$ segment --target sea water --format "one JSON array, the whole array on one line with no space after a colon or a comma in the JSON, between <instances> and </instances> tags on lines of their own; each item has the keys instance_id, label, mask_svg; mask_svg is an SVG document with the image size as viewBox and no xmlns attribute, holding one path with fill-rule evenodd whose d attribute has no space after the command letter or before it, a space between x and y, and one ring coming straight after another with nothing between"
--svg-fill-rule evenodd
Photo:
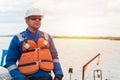
<instances>
[{"instance_id":1,"label":"sea water","mask_svg":"<svg viewBox=\"0 0 120 80\"><path fill-rule=\"evenodd\" d=\"M85 64L99 53L100 53L100 57L95 58L93 61L88 64L86 70L84 72L84 80L94 80L93 75L95 70L99 70L98 69L102 71L102 80L108 79L109 80L120 80L120 63L119 65L120 59L120 41L112 40L103 40L97 39L99 40L87 39L66 39L54 38L54 43L59 54L60 63L64 73L64 77L63 80L82 80L83 71L82 68ZM2 49L8 49L8 47L12 37L0 37L0 59L1 57ZM73 69L73 73L69 73L69 68L71 68ZM100 78L96 76L96 80L100 80ZM95 64L98 62L99 62L99 65Z\"/></svg>"}]
</instances>

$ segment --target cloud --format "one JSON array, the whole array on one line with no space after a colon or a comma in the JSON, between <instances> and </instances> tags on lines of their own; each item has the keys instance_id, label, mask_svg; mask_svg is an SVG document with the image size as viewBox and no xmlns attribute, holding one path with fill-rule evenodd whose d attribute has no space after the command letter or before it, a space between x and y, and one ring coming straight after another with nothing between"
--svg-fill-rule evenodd
<instances>
[{"instance_id":1,"label":"cloud","mask_svg":"<svg viewBox=\"0 0 120 80\"><path fill-rule=\"evenodd\" d=\"M19 1L13 0L0 0L0 12L8 12L17 11L21 11L28 6L34 2L36 0L28 0L30 1L22 0L17 0Z\"/></svg>"},{"instance_id":2,"label":"cloud","mask_svg":"<svg viewBox=\"0 0 120 80\"><path fill-rule=\"evenodd\" d=\"M18 0L20 1L12 0L0 0L0 19L1 17L0 23L19 23L23 22L24 15L27 8L28 9L30 7L39 7L45 15L44 19L43 20L42 28L43 30L47 30L47 32L51 32L54 34L71 34L71 31L77 31L72 33L73 34L77 35L81 34L85 34L86 32L83 31L87 31L87 34L91 34L95 33L102 34L101 31L109 31L105 33L107 34L110 33L110 35L112 30L115 34L117 33L120 28L120 22L119 24L120 18L120 0L81 0L27 0L29 1L23 0ZM55 30L59 30L60 31L55 31ZM67 30L70 29L72 30ZM116 33L115 32L116 30Z\"/></svg>"},{"instance_id":3,"label":"cloud","mask_svg":"<svg viewBox=\"0 0 120 80\"><path fill-rule=\"evenodd\" d=\"M32 5L35 0L28 0L30 1L22 0L17 1L15 0L0 0L0 16L1 20L0 18L0 23L14 23L23 21L24 16L25 12L27 9L27 8L31 6L31 3Z\"/></svg>"}]
</instances>

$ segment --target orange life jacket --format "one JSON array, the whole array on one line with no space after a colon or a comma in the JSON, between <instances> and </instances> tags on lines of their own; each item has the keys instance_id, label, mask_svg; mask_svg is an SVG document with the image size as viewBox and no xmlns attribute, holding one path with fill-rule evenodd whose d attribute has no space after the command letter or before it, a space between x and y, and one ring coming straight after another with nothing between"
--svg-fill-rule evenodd
<instances>
[{"instance_id":1,"label":"orange life jacket","mask_svg":"<svg viewBox=\"0 0 120 80\"><path fill-rule=\"evenodd\" d=\"M25 40L22 46L23 53L22 53L18 66L19 71L25 75L29 75L34 73L38 71L40 69L47 71L49 71L53 70L54 67L52 57L49 49L49 45L48 41L44 38L39 38L36 44L33 40Z\"/></svg>"}]
</instances>

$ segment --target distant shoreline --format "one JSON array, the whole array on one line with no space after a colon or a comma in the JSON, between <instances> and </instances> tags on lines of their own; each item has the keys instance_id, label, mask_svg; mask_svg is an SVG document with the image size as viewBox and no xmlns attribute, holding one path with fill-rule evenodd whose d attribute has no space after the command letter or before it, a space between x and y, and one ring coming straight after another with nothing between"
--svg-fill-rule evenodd
<instances>
[{"instance_id":1,"label":"distant shoreline","mask_svg":"<svg viewBox=\"0 0 120 80\"><path fill-rule=\"evenodd\" d=\"M115 40L120 40L120 37L108 36L103 37L105 36L51 36L54 38L59 38L72 39L102 39ZM13 37L15 35L0 35L0 37Z\"/></svg>"},{"instance_id":2,"label":"distant shoreline","mask_svg":"<svg viewBox=\"0 0 120 80\"><path fill-rule=\"evenodd\" d=\"M120 37L107 36L106 37L100 36L53 36L53 38L61 38L74 39L103 39L116 40L120 40Z\"/></svg>"}]
</instances>

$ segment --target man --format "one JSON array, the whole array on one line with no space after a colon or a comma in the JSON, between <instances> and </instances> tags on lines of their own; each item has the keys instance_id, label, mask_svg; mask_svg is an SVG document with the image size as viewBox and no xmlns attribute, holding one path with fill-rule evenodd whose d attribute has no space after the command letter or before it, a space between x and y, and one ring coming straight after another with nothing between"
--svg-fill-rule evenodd
<instances>
[{"instance_id":1,"label":"man","mask_svg":"<svg viewBox=\"0 0 120 80\"><path fill-rule=\"evenodd\" d=\"M28 26L26 30L17 35L15 35L11 41L8 51L8 54L6 58L6 65L8 70L10 74L13 78L15 80L52 80L51 75L50 76L52 70L53 71L55 75L54 80L62 80L63 74L60 63L59 62L58 54L55 47L52 39L50 35L46 33L39 30L39 29L41 25L41 21L43 17L43 16L38 8L31 8L27 10L25 17L26 23Z\"/></svg>"}]
</instances>

